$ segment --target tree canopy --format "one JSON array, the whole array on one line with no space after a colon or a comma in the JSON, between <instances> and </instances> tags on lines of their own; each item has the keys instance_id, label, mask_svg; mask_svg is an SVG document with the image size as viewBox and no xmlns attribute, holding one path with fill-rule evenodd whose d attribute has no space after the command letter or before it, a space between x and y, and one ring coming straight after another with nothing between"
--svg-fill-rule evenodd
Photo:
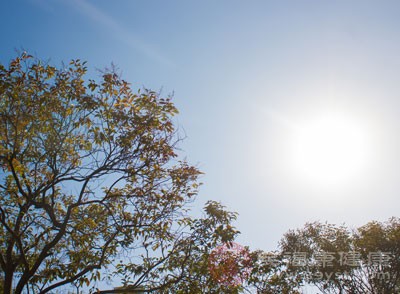
<instances>
[{"instance_id":1,"label":"tree canopy","mask_svg":"<svg viewBox=\"0 0 400 294\"><path fill-rule=\"evenodd\" d=\"M208 220L193 220L186 215L186 204L194 199L198 188L199 170L177 156L177 143L181 140L172 120L177 111L170 98L146 89L136 91L114 71L104 71L99 82L86 78L86 63L73 59L68 65L58 68L23 53L6 65L0 65L0 261L4 293L29 291L45 293L66 285L89 285L104 276L104 268L114 269L119 274L126 277L125 284L154 286L159 289L177 279L183 280L185 276L172 261L177 261L183 270L182 261L191 258L190 252L200 248L196 242L219 242L231 240L237 232L229 223L234 217L216 203L208 203L206 208ZM176 275L162 276L165 270L175 271Z\"/></svg>"},{"instance_id":2,"label":"tree canopy","mask_svg":"<svg viewBox=\"0 0 400 294\"><path fill-rule=\"evenodd\" d=\"M353 230L343 226L317 222L306 224L302 229L288 231L281 242L281 254L286 260L286 271L293 277L298 277L302 284L308 283L316 286L324 293L367 293L371 294L378 293L386 294L399 292L400 286L400 218L391 218L384 223L373 221Z\"/></svg>"}]
</instances>

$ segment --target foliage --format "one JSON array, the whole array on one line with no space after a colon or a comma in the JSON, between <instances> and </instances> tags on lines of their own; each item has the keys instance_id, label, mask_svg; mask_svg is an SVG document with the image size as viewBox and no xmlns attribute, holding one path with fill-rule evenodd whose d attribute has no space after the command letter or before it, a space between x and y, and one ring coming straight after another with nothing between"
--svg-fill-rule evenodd
<instances>
[{"instance_id":1,"label":"foliage","mask_svg":"<svg viewBox=\"0 0 400 294\"><path fill-rule=\"evenodd\" d=\"M112 264L123 252L131 257L150 249L154 251L169 248L176 238L176 228L193 224L184 215L184 205L196 195L198 185L196 181L200 171L185 162L177 160L176 143L180 140L176 133L172 120L177 111L169 98L163 98L155 92L148 90L133 92L129 84L112 71L104 72L100 82L85 79L86 69L85 63L75 59L63 68L57 68L42 62L25 53L12 60L8 66L0 65L0 265L4 273L4 293L12 293L11 285L15 286L14 293L20 293L27 289L43 293L71 283L82 285L97 281L101 278L102 269Z\"/></svg>"},{"instance_id":2,"label":"foliage","mask_svg":"<svg viewBox=\"0 0 400 294\"><path fill-rule=\"evenodd\" d=\"M282 252L290 253L287 263L287 270L294 276L301 277L302 281L315 285L324 293L396 293L400 286L400 246L400 219L392 218L387 223L371 222L353 231L343 226L337 226L330 224L315 223L307 224L303 229L289 231L281 241ZM295 259L297 252L297 259L300 255L304 260Z\"/></svg>"},{"instance_id":3,"label":"foliage","mask_svg":"<svg viewBox=\"0 0 400 294\"><path fill-rule=\"evenodd\" d=\"M156 256L148 256L143 260L137 263L125 264L120 264L117 274L123 277L124 284L122 289L127 292L138 289L142 284L147 291L159 293L224 293L227 291L236 291L235 287L226 287L215 281L211 277L208 265L209 257L213 249L220 244L233 240L238 233L236 229L232 227L231 222L236 219L236 214L231 212L226 211L222 205L213 201L208 201L204 209L205 213L203 218L195 219L193 218L187 219L188 226L180 233L178 237ZM115 290L104 290L99 293L116 293Z\"/></svg>"},{"instance_id":4,"label":"foliage","mask_svg":"<svg viewBox=\"0 0 400 294\"><path fill-rule=\"evenodd\" d=\"M228 287L237 287L243 284L244 280L248 278L252 268L252 259L248 248L244 247L237 243L233 242L225 243L213 249L209 257L209 268L211 276L216 282Z\"/></svg>"},{"instance_id":5,"label":"foliage","mask_svg":"<svg viewBox=\"0 0 400 294\"><path fill-rule=\"evenodd\" d=\"M238 289L236 285L231 287L222 284L214 280L210 272L209 264L211 255L214 249L222 244L232 242L239 233L232 225L237 216L236 214L225 210L223 206L217 202L211 201L205 207L205 217L200 219L195 219L190 223L189 232L183 240L183 245L179 253L175 257L178 259L172 259L170 263L170 271L181 273L176 275L180 277L179 281L171 285L165 293L236 293Z\"/></svg>"},{"instance_id":6,"label":"foliage","mask_svg":"<svg viewBox=\"0 0 400 294\"><path fill-rule=\"evenodd\" d=\"M253 260L252 265L252 270L247 281L248 288L251 293L256 292L256 293L273 294L277 293L288 294L299 294L301 286L303 285L303 281L299 275L292 275L290 271L287 269L284 255L280 252L265 252L261 250L252 251Z\"/></svg>"}]
</instances>

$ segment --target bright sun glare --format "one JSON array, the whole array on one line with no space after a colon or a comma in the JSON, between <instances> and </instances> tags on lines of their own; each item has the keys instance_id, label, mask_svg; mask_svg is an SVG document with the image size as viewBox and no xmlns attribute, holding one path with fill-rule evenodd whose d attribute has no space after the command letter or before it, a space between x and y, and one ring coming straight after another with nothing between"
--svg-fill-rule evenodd
<instances>
[{"instance_id":1,"label":"bright sun glare","mask_svg":"<svg viewBox=\"0 0 400 294\"><path fill-rule=\"evenodd\" d=\"M292 152L296 173L312 181L316 181L320 184L336 184L348 181L361 173L368 162L369 154L369 142L366 130L354 120L348 117L341 115L325 115L311 119L297 127L295 133Z\"/></svg>"}]
</instances>

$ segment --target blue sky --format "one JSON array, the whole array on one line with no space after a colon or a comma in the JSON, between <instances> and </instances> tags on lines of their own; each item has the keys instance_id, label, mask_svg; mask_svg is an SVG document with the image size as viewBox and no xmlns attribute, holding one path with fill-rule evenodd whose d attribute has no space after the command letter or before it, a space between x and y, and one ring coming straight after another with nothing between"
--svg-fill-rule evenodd
<instances>
[{"instance_id":1,"label":"blue sky","mask_svg":"<svg viewBox=\"0 0 400 294\"><path fill-rule=\"evenodd\" d=\"M357 226L374 219L384 220L397 215L400 202L398 178L400 174L399 137L400 99L400 3L396 1L214 1L155 1L123 0L115 1L95 0L16 0L0 2L1 24L0 62L7 63L17 50L25 50L59 65L73 58L86 60L93 71L115 63L134 87L146 87L156 90L162 89L165 95L174 92L174 100L180 112L177 121L188 137L181 146L190 162L198 165L205 174L202 178L203 185L194 209L199 209L207 199L219 200L230 209L239 213L237 225L242 232L239 241L254 248L269 250L276 248L279 238L289 229L299 227L308 221L320 220ZM296 144L292 137L293 130L304 121L314 122L312 118L333 114L356 121L370 138L364 144L369 151L366 162L352 177L334 185L325 182L316 177L306 179L292 165L291 146ZM350 168L344 163L341 173Z\"/></svg>"}]
</instances>

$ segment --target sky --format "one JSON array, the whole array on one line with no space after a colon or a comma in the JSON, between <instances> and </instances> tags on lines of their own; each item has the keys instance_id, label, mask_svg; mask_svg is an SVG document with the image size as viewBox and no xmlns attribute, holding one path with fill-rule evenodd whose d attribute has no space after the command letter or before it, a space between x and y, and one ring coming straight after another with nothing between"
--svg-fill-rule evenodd
<instances>
[{"instance_id":1,"label":"sky","mask_svg":"<svg viewBox=\"0 0 400 294\"><path fill-rule=\"evenodd\" d=\"M78 58L86 60L91 72L116 64L124 78L137 88L144 87L174 95L174 101L180 113L176 120L180 129L187 137L181 145L183 155L205 173L200 179L203 184L193 209L198 212L208 199L221 201L229 210L238 212L237 226L242 233L237 241L254 249L274 250L283 234L290 229L302 227L306 222L323 221L355 227L373 220L384 221L399 214L400 143L400 1L372 1L278 0L274 1L212 0L193 1L85 0L15 0L0 2L1 19L0 63L7 64L17 51L25 50L56 65Z\"/></svg>"}]
</instances>

